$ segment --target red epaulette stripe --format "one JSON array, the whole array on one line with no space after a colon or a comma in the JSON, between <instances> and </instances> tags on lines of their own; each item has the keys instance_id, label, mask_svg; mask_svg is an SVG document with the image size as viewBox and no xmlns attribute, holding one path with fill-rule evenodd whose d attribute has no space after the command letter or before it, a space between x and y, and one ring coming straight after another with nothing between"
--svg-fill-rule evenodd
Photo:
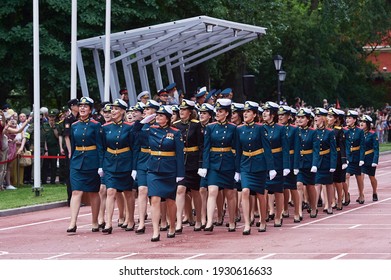
<instances>
[{"instance_id":1,"label":"red epaulette stripe","mask_svg":"<svg viewBox=\"0 0 391 280\"><path fill-rule=\"evenodd\" d=\"M175 127L171 126L170 128L175 131L179 131L179 129Z\"/></svg>"},{"instance_id":2,"label":"red epaulette stripe","mask_svg":"<svg viewBox=\"0 0 391 280\"><path fill-rule=\"evenodd\" d=\"M102 125L105 126L112 124L112 121L108 122Z\"/></svg>"},{"instance_id":3,"label":"red epaulette stripe","mask_svg":"<svg viewBox=\"0 0 391 280\"><path fill-rule=\"evenodd\" d=\"M75 121L77 122L72 123L72 125L74 125L80 122L80 120Z\"/></svg>"}]
</instances>

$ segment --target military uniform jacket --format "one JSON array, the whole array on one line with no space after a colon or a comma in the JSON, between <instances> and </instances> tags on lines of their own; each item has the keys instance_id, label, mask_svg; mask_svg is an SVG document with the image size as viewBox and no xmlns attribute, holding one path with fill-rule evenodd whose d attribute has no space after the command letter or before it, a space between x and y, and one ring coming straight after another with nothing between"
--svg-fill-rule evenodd
<instances>
[{"instance_id":1,"label":"military uniform jacket","mask_svg":"<svg viewBox=\"0 0 391 280\"><path fill-rule=\"evenodd\" d=\"M299 128L296 126L291 124L285 126L286 131L286 135L288 139L289 151L289 158L290 168L291 170L295 169L299 169L300 155L300 149L299 132Z\"/></svg>"},{"instance_id":2,"label":"military uniform jacket","mask_svg":"<svg viewBox=\"0 0 391 280\"><path fill-rule=\"evenodd\" d=\"M332 129L326 128L322 129L317 129L319 141L319 162L317 166L319 170L323 170L336 169L337 163L337 155L335 135Z\"/></svg>"},{"instance_id":3,"label":"military uniform jacket","mask_svg":"<svg viewBox=\"0 0 391 280\"><path fill-rule=\"evenodd\" d=\"M185 170L190 171L197 170L202 167L202 153L203 147L204 137L201 131L201 123L197 120L192 120L185 123L179 120L175 122L174 121L173 126L177 128L181 133L184 145L184 156Z\"/></svg>"},{"instance_id":4,"label":"military uniform jacket","mask_svg":"<svg viewBox=\"0 0 391 280\"><path fill-rule=\"evenodd\" d=\"M347 164L346 157L346 142L345 135L341 127L339 126L335 126L334 128L334 132L336 140L337 154L337 165Z\"/></svg>"},{"instance_id":5,"label":"military uniform jacket","mask_svg":"<svg viewBox=\"0 0 391 280\"><path fill-rule=\"evenodd\" d=\"M231 171L235 170L235 155L234 155L236 127L233 123L225 122L222 123L218 122L214 122L207 125L205 130L204 137L203 165L203 168L221 171Z\"/></svg>"},{"instance_id":6,"label":"military uniform jacket","mask_svg":"<svg viewBox=\"0 0 391 280\"><path fill-rule=\"evenodd\" d=\"M319 159L319 155L320 145L318 136L316 130L312 128L299 128L300 156L299 169L308 169L314 166L318 167Z\"/></svg>"},{"instance_id":7,"label":"military uniform jacket","mask_svg":"<svg viewBox=\"0 0 391 280\"><path fill-rule=\"evenodd\" d=\"M74 169L85 170L97 169L102 167L103 155L103 147L101 129L101 124L91 118L84 121L80 120L72 124L70 137L71 141L71 147L72 157L70 163L70 167ZM96 149L87 150L87 147L92 147L96 145ZM85 147L85 150L82 148Z\"/></svg>"},{"instance_id":8,"label":"military uniform jacket","mask_svg":"<svg viewBox=\"0 0 391 280\"><path fill-rule=\"evenodd\" d=\"M151 154L147 163L148 171L153 172L158 172L176 174L175 178L176 177L185 177L184 158L183 150L184 146L183 141L181 138L181 134L179 130L175 128L167 126L165 127L161 127L158 125L151 125L148 131L149 146L151 150Z\"/></svg>"},{"instance_id":9,"label":"military uniform jacket","mask_svg":"<svg viewBox=\"0 0 391 280\"><path fill-rule=\"evenodd\" d=\"M345 127L344 129L346 141L346 152L347 160L351 163L357 163L360 161L364 161L364 147L365 141L364 134L363 130L357 127L349 128L351 127Z\"/></svg>"},{"instance_id":10,"label":"military uniform jacket","mask_svg":"<svg viewBox=\"0 0 391 280\"><path fill-rule=\"evenodd\" d=\"M272 156L270 145L270 143L265 136L265 130L262 124L251 122L253 123L240 125L236 129L236 157L235 164L236 172L257 172L270 170L274 170L274 161L269 160Z\"/></svg>"},{"instance_id":11,"label":"military uniform jacket","mask_svg":"<svg viewBox=\"0 0 391 280\"><path fill-rule=\"evenodd\" d=\"M71 113L64 119L64 125L63 136L70 136L71 134L71 128L72 124L78 120L78 116L79 115L75 116Z\"/></svg>"},{"instance_id":12,"label":"military uniform jacket","mask_svg":"<svg viewBox=\"0 0 391 280\"><path fill-rule=\"evenodd\" d=\"M134 140L133 127L132 123L120 121L119 123L111 122L106 123L102 128L104 150L103 169L104 171L117 172L131 172L133 163L133 149L132 151Z\"/></svg>"},{"instance_id":13,"label":"military uniform jacket","mask_svg":"<svg viewBox=\"0 0 391 280\"><path fill-rule=\"evenodd\" d=\"M147 164L150 156L149 135L150 126L154 123L149 123L143 124L138 121L136 121L133 128L135 141L133 151L133 170L140 170L147 171L148 167Z\"/></svg>"},{"instance_id":14,"label":"military uniform jacket","mask_svg":"<svg viewBox=\"0 0 391 280\"><path fill-rule=\"evenodd\" d=\"M58 124L55 124L53 129L48 122L42 124L42 129L44 133L45 141L50 155L51 154L58 154L59 152L59 141L57 137L55 136L54 129L56 129L58 133L58 135L60 134L61 130Z\"/></svg>"},{"instance_id":15,"label":"military uniform jacket","mask_svg":"<svg viewBox=\"0 0 391 280\"><path fill-rule=\"evenodd\" d=\"M289 156L289 148L288 139L285 131L285 127L275 123L271 124L264 124L265 131L265 135L270 142L271 150L273 157L275 169L276 170L290 169Z\"/></svg>"},{"instance_id":16,"label":"military uniform jacket","mask_svg":"<svg viewBox=\"0 0 391 280\"><path fill-rule=\"evenodd\" d=\"M365 141L364 148L364 165L367 166L371 166L373 162L374 163L378 164L379 156L379 143L377 135L374 131L366 131L368 132L364 132L364 137Z\"/></svg>"}]
</instances>

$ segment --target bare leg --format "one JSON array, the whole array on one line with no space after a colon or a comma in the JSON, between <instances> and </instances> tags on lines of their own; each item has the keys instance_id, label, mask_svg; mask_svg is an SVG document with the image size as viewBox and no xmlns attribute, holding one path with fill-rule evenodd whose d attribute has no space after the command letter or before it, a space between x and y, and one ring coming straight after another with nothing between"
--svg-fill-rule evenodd
<instances>
[{"instance_id":1,"label":"bare leg","mask_svg":"<svg viewBox=\"0 0 391 280\"><path fill-rule=\"evenodd\" d=\"M266 231L266 219L268 218L267 209L266 195L257 193L257 198L259 202L260 225L259 229L261 230L265 229Z\"/></svg>"},{"instance_id":2,"label":"bare leg","mask_svg":"<svg viewBox=\"0 0 391 280\"><path fill-rule=\"evenodd\" d=\"M138 189L138 207L139 219L138 230L140 230L144 228L145 226L145 214L147 210L147 206L148 198L147 196L148 190L147 186L139 186Z\"/></svg>"},{"instance_id":3,"label":"bare leg","mask_svg":"<svg viewBox=\"0 0 391 280\"><path fill-rule=\"evenodd\" d=\"M371 184L373 192L373 194L377 194L377 187L378 185L377 180L375 176L369 176L369 177Z\"/></svg>"},{"instance_id":4,"label":"bare leg","mask_svg":"<svg viewBox=\"0 0 391 280\"><path fill-rule=\"evenodd\" d=\"M186 186L180 185L177 186L176 199L176 207L177 211L176 216L177 223L176 226L177 226L176 230L181 230L182 226L183 213L185 206L185 200L186 190Z\"/></svg>"},{"instance_id":5,"label":"bare leg","mask_svg":"<svg viewBox=\"0 0 391 280\"><path fill-rule=\"evenodd\" d=\"M174 234L176 226L175 225L175 220L177 212L177 207L175 201L176 200L168 199L167 198L166 203L167 215L170 226L168 233L169 234Z\"/></svg>"},{"instance_id":6,"label":"bare leg","mask_svg":"<svg viewBox=\"0 0 391 280\"><path fill-rule=\"evenodd\" d=\"M70 223L69 228L74 228L72 227L76 226L78 214L79 214L80 206L82 198L83 192L84 191L75 190L73 191L72 192L72 196L70 204L71 215L71 219Z\"/></svg>"},{"instance_id":7,"label":"bare leg","mask_svg":"<svg viewBox=\"0 0 391 280\"><path fill-rule=\"evenodd\" d=\"M234 228L236 227L235 219L236 215L236 207L237 203L236 201L237 195L237 191L234 189L224 189L224 193L226 198L227 198L228 209L229 217L229 228L233 229Z\"/></svg>"},{"instance_id":8,"label":"bare leg","mask_svg":"<svg viewBox=\"0 0 391 280\"><path fill-rule=\"evenodd\" d=\"M106 200L107 198L107 190L106 185L102 184L101 183L99 192L100 202L100 206L98 218L98 222L99 224L103 224L105 221Z\"/></svg>"},{"instance_id":9,"label":"bare leg","mask_svg":"<svg viewBox=\"0 0 391 280\"><path fill-rule=\"evenodd\" d=\"M207 188L201 187L199 193L200 193L201 201L201 212L200 210L201 216L201 223L202 225L206 225L207 216L206 212L207 204L207 199L208 195ZM198 211L197 214L198 216Z\"/></svg>"},{"instance_id":10,"label":"bare leg","mask_svg":"<svg viewBox=\"0 0 391 280\"><path fill-rule=\"evenodd\" d=\"M244 227L243 231L247 231L250 230L250 189L248 188L243 188L241 194L242 201L241 204L243 213L244 223Z\"/></svg>"},{"instance_id":11,"label":"bare leg","mask_svg":"<svg viewBox=\"0 0 391 280\"><path fill-rule=\"evenodd\" d=\"M106 209L106 216L107 214L106 220L106 224L105 228L109 228L112 227L112 223L114 210L114 207L117 196L117 190L113 188L108 188L107 190ZM121 194L120 194L121 196L123 195Z\"/></svg>"},{"instance_id":12,"label":"bare leg","mask_svg":"<svg viewBox=\"0 0 391 280\"><path fill-rule=\"evenodd\" d=\"M159 236L160 232L159 222L161 214L161 208L160 201L161 203L161 198L156 196L153 196L151 199L151 212L153 229L153 233L152 237L155 238Z\"/></svg>"},{"instance_id":13,"label":"bare leg","mask_svg":"<svg viewBox=\"0 0 391 280\"><path fill-rule=\"evenodd\" d=\"M275 220L275 224L282 224L281 222L283 209L284 197L283 193L281 192L276 192L274 196L275 196L276 210Z\"/></svg>"},{"instance_id":14,"label":"bare leg","mask_svg":"<svg viewBox=\"0 0 391 280\"><path fill-rule=\"evenodd\" d=\"M117 203L119 216L118 217L118 222L119 226L123 224L125 221L125 201L124 197L122 193L117 192L116 197L116 201Z\"/></svg>"},{"instance_id":15,"label":"bare leg","mask_svg":"<svg viewBox=\"0 0 391 280\"><path fill-rule=\"evenodd\" d=\"M202 217L201 213L202 205L202 201L201 196L199 191L195 190L191 190L194 206L196 213L195 220L195 228L200 228L202 223Z\"/></svg>"},{"instance_id":16,"label":"bare leg","mask_svg":"<svg viewBox=\"0 0 391 280\"><path fill-rule=\"evenodd\" d=\"M210 228L212 226L214 214L216 206L217 203L216 203L219 191L219 190L218 186L214 185L211 185L209 186L208 187L207 209L207 221L206 228Z\"/></svg>"},{"instance_id":17,"label":"bare leg","mask_svg":"<svg viewBox=\"0 0 391 280\"><path fill-rule=\"evenodd\" d=\"M125 224L126 224L128 229L130 228L130 229L134 227L135 223L134 219L135 207L135 190L130 190L132 191L124 191L124 195L126 204L126 216L125 214L126 219Z\"/></svg>"},{"instance_id":18,"label":"bare leg","mask_svg":"<svg viewBox=\"0 0 391 280\"><path fill-rule=\"evenodd\" d=\"M90 202L91 204L92 222L92 228L98 228L98 220L100 205L101 202L100 201L99 193L97 192L90 192L89 195Z\"/></svg>"},{"instance_id":19,"label":"bare leg","mask_svg":"<svg viewBox=\"0 0 391 280\"><path fill-rule=\"evenodd\" d=\"M356 179L359 193L359 199L360 201L364 201L365 197L364 199L364 188L363 175L356 175Z\"/></svg>"},{"instance_id":20,"label":"bare leg","mask_svg":"<svg viewBox=\"0 0 391 280\"><path fill-rule=\"evenodd\" d=\"M314 185L307 185L307 189L309 198L309 202L311 207L311 216L315 217L317 212L317 193Z\"/></svg>"}]
</instances>

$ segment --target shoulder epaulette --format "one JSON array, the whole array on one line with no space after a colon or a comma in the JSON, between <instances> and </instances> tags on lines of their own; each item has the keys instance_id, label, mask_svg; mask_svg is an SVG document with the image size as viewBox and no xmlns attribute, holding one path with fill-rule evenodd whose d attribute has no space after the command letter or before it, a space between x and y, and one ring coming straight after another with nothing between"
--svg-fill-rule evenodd
<instances>
[{"instance_id":1,"label":"shoulder epaulette","mask_svg":"<svg viewBox=\"0 0 391 280\"><path fill-rule=\"evenodd\" d=\"M182 121L180 120L176 120L178 121L173 122L173 124L176 124Z\"/></svg>"},{"instance_id":2,"label":"shoulder epaulette","mask_svg":"<svg viewBox=\"0 0 391 280\"><path fill-rule=\"evenodd\" d=\"M179 131L179 129L175 127L171 126L170 128L175 131Z\"/></svg>"},{"instance_id":3,"label":"shoulder epaulette","mask_svg":"<svg viewBox=\"0 0 391 280\"><path fill-rule=\"evenodd\" d=\"M58 122L56 123L59 124L65 121L63 119Z\"/></svg>"},{"instance_id":4,"label":"shoulder epaulette","mask_svg":"<svg viewBox=\"0 0 391 280\"><path fill-rule=\"evenodd\" d=\"M80 122L80 120L78 120L74 122L73 121L72 126Z\"/></svg>"},{"instance_id":5,"label":"shoulder epaulette","mask_svg":"<svg viewBox=\"0 0 391 280\"><path fill-rule=\"evenodd\" d=\"M244 126L246 124L242 124L240 125L236 126L239 128Z\"/></svg>"},{"instance_id":6,"label":"shoulder epaulette","mask_svg":"<svg viewBox=\"0 0 391 280\"><path fill-rule=\"evenodd\" d=\"M348 130L348 127L344 126L346 127L343 127L343 130Z\"/></svg>"},{"instance_id":7,"label":"shoulder epaulette","mask_svg":"<svg viewBox=\"0 0 391 280\"><path fill-rule=\"evenodd\" d=\"M311 127L309 127L308 130L313 130L311 131L317 130L315 128Z\"/></svg>"},{"instance_id":8,"label":"shoulder epaulette","mask_svg":"<svg viewBox=\"0 0 391 280\"><path fill-rule=\"evenodd\" d=\"M91 122L94 123L100 123L94 119L90 119Z\"/></svg>"},{"instance_id":9,"label":"shoulder epaulette","mask_svg":"<svg viewBox=\"0 0 391 280\"><path fill-rule=\"evenodd\" d=\"M156 125L154 124L149 127L151 128L159 128L159 125Z\"/></svg>"},{"instance_id":10,"label":"shoulder epaulette","mask_svg":"<svg viewBox=\"0 0 391 280\"><path fill-rule=\"evenodd\" d=\"M294 124L290 124L291 127L298 127Z\"/></svg>"},{"instance_id":11,"label":"shoulder epaulette","mask_svg":"<svg viewBox=\"0 0 391 280\"><path fill-rule=\"evenodd\" d=\"M337 126L335 126L334 129L341 130L342 128L343 127Z\"/></svg>"},{"instance_id":12,"label":"shoulder epaulette","mask_svg":"<svg viewBox=\"0 0 391 280\"><path fill-rule=\"evenodd\" d=\"M112 121L111 121L104 123L103 126L106 126L112 124Z\"/></svg>"},{"instance_id":13,"label":"shoulder epaulette","mask_svg":"<svg viewBox=\"0 0 391 280\"><path fill-rule=\"evenodd\" d=\"M192 119L191 122L195 123L199 123L200 121L196 119Z\"/></svg>"},{"instance_id":14,"label":"shoulder epaulette","mask_svg":"<svg viewBox=\"0 0 391 280\"><path fill-rule=\"evenodd\" d=\"M259 122L257 122L254 124L261 126L263 126L263 123Z\"/></svg>"},{"instance_id":15,"label":"shoulder epaulette","mask_svg":"<svg viewBox=\"0 0 391 280\"><path fill-rule=\"evenodd\" d=\"M210 125L217 124L216 120L215 122L208 123L207 125Z\"/></svg>"},{"instance_id":16,"label":"shoulder epaulette","mask_svg":"<svg viewBox=\"0 0 391 280\"><path fill-rule=\"evenodd\" d=\"M126 121L124 121L124 124L132 126L134 123Z\"/></svg>"},{"instance_id":17,"label":"shoulder epaulette","mask_svg":"<svg viewBox=\"0 0 391 280\"><path fill-rule=\"evenodd\" d=\"M373 134L375 133L377 133L373 130L368 131Z\"/></svg>"},{"instance_id":18,"label":"shoulder epaulette","mask_svg":"<svg viewBox=\"0 0 391 280\"><path fill-rule=\"evenodd\" d=\"M326 128L327 131L332 131L332 129L330 128Z\"/></svg>"}]
</instances>

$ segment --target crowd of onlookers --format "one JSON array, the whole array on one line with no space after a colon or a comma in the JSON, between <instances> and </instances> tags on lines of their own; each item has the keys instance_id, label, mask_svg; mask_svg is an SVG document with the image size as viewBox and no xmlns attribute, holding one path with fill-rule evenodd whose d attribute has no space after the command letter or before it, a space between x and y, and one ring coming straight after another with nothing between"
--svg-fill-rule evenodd
<instances>
[{"instance_id":1,"label":"crowd of onlookers","mask_svg":"<svg viewBox=\"0 0 391 280\"><path fill-rule=\"evenodd\" d=\"M15 185L32 183L32 170L31 165L21 166L20 162L25 152L33 150L33 125L31 121L32 117L27 109L17 113L10 105L7 104L2 106L2 110L0 110L0 133L1 137L0 150L0 189L16 189ZM58 182L62 184L65 180L62 172L63 160L55 157L64 155L63 147L64 143L62 137L63 125L63 121L69 113L69 108L53 109L42 107L40 110L40 133L41 137L40 150L40 155L45 158L41 161L42 166L41 179L43 184L49 183L54 184ZM372 128L377 133L380 144L391 142L391 133L388 132L391 128L391 106L387 103L382 108L378 109L371 107L360 106L359 108L354 108L360 115L365 114L371 116L373 121ZM169 87L160 91L152 98L158 101L162 104L178 104L183 98L183 94L174 87L171 89ZM206 102L212 104L219 96L211 94L212 90L208 92L205 88L201 88L191 99L198 103ZM313 108L297 97L292 107L296 109L303 107ZM151 98L149 93L145 91L140 93L137 99L141 102L146 101ZM339 107L339 104L329 104L325 98L323 101L323 107L327 109L330 107ZM127 91L121 93L121 98L127 101ZM284 99L279 103L282 105L288 105ZM99 109L96 109L95 116L100 116ZM58 175L59 180L55 181ZM213 90L217 93L220 91Z\"/></svg>"}]
</instances>

